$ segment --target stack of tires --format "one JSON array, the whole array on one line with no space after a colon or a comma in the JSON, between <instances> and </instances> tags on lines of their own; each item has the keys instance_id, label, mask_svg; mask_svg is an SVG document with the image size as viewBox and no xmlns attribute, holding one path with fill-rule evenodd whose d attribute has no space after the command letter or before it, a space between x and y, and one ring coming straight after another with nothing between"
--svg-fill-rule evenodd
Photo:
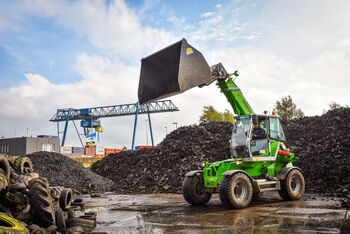
<instances>
[{"instance_id":1,"label":"stack of tires","mask_svg":"<svg viewBox=\"0 0 350 234\"><path fill-rule=\"evenodd\" d=\"M72 190L68 188L58 187L50 187L47 179L41 177L33 171L32 163L28 157L13 157L4 155L0 155L0 233L34 233L38 234L55 233L89 233L96 227L96 214L90 213L86 213L77 218L75 214L77 210L84 211L85 203L83 199L75 199Z\"/></svg>"}]
</instances>

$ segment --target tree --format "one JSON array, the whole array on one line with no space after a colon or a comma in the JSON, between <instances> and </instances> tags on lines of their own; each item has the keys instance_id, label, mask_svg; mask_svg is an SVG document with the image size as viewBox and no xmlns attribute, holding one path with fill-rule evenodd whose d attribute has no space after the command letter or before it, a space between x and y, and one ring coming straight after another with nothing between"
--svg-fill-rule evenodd
<instances>
[{"instance_id":1,"label":"tree","mask_svg":"<svg viewBox=\"0 0 350 234\"><path fill-rule=\"evenodd\" d=\"M281 101L276 101L275 108L274 106L273 111L277 112L280 117L284 120L292 120L292 119L304 117L304 114L302 110L297 108L296 104L293 101L290 95L287 96L282 98Z\"/></svg>"},{"instance_id":2,"label":"tree","mask_svg":"<svg viewBox=\"0 0 350 234\"><path fill-rule=\"evenodd\" d=\"M217 121L222 121L233 122L234 120L233 114L228 110L226 110L222 113L218 111L212 106L204 106L202 115L200 117L200 122L203 123Z\"/></svg>"}]
</instances>

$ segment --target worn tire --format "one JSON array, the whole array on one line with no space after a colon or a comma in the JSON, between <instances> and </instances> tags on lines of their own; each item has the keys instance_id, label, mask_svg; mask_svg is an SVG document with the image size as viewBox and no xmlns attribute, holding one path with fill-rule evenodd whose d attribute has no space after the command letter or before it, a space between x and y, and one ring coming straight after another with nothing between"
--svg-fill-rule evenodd
<instances>
[{"instance_id":1,"label":"worn tire","mask_svg":"<svg viewBox=\"0 0 350 234\"><path fill-rule=\"evenodd\" d=\"M9 184L9 180L5 174L4 170L0 169L0 198L7 194L7 192L8 192L10 188Z\"/></svg>"},{"instance_id":2,"label":"worn tire","mask_svg":"<svg viewBox=\"0 0 350 234\"><path fill-rule=\"evenodd\" d=\"M5 156L1 155L0 156L0 170L1 168L4 172L4 174L9 181L11 173L11 168L7 158Z\"/></svg>"},{"instance_id":3,"label":"worn tire","mask_svg":"<svg viewBox=\"0 0 350 234\"><path fill-rule=\"evenodd\" d=\"M60 195L59 200L59 204L61 209L64 210L68 209L72 201L73 197L73 193L71 189L67 188L66 188L64 189L63 189Z\"/></svg>"},{"instance_id":4,"label":"worn tire","mask_svg":"<svg viewBox=\"0 0 350 234\"><path fill-rule=\"evenodd\" d=\"M33 172L33 166L32 162L28 157L24 156L19 156L21 157L16 158L14 162L14 168L17 173L22 174L26 174L32 172Z\"/></svg>"},{"instance_id":5,"label":"worn tire","mask_svg":"<svg viewBox=\"0 0 350 234\"><path fill-rule=\"evenodd\" d=\"M190 177L185 176L183 183L183 196L186 201L191 204L197 206L206 204L210 199L212 195L212 193L210 192L204 191L204 186L203 175L200 173Z\"/></svg>"},{"instance_id":6,"label":"worn tire","mask_svg":"<svg viewBox=\"0 0 350 234\"><path fill-rule=\"evenodd\" d=\"M305 182L304 177L301 171L296 169L291 169L288 173L285 179L284 180L280 180L281 190L278 191L279 195L285 200L299 200L303 195L305 191Z\"/></svg>"},{"instance_id":7,"label":"worn tire","mask_svg":"<svg viewBox=\"0 0 350 234\"><path fill-rule=\"evenodd\" d=\"M85 234L86 233L90 233L93 228L95 228L95 221L87 219L75 218L77 219L71 219L67 220L67 223L68 227L72 227L79 226L83 228Z\"/></svg>"},{"instance_id":8,"label":"worn tire","mask_svg":"<svg viewBox=\"0 0 350 234\"><path fill-rule=\"evenodd\" d=\"M32 210L33 217L33 221L40 226L46 228L52 225L55 225L55 213L54 211L48 183L46 180L39 178L30 181L30 188L29 192L30 198L30 203Z\"/></svg>"},{"instance_id":9,"label":"worn tire","mask_svg":"<svg viewBox=\"0 0 350 234\"><path fill-rule=\"evenodd\" d=\"M78 206L82 208L80 209L84 209L85 207L85 203L84 199L80 198L77 198L75 199L71 202L72 207L73 206Z\"/></svg>"},{"instance_id":10,"label":"worn tire","mask_svg":"<svg viewBox=\"0 0 350 234\"><path fill-rule=\"evenodd\" d=\"M250 205L253 195L253 186L250 179L246 174L238 172L230 176L224 176L220 184L219 191L219 195L220 199L225 206L229 208L244 208Z\"/></svg>"},{"instance_id":11,"label":"worn tire","mask_svg":"<svg viewBox=\"0 0 350 234\"><path fill-rule=\"evenodd\" d=\"M66 233L67 230L65 220L63 211L60 209L58 209L55 214L57 230L61 233Z\"/></svg>"},{"instance_id":12,"label":"worn tire","mask_svg":"<svg viewBox=\"0 0 350 234\"><path fill-rule=\"evenodd\" d=\"M0 233L7 234L5 233L12 234L29 234L29 230L26 228L25 224L5 214L0 214Z\"/></svg>"}]
</instances>

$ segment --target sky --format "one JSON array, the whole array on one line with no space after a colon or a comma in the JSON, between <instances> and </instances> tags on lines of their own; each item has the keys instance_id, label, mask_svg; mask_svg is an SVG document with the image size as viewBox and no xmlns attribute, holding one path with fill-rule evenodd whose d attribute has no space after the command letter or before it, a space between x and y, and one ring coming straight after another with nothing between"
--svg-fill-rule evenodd
<instances>
[{"instance_id":1,"label":"sky","mask_svg":"<svg viewBox=\"0 0 350 234\"><path fill-rule=\"evenodd\" d=\"M53 0L5 0L0 3L0 137L26 136L28 128L28 135L57 135L56 123L48 122L58 108L80 108L129 103L136 103L141 58L184 38L193 46L202 52L210 65L222 62L229 72L239 70L240 74L236 82L257 114L272 109L276 101L287 95L291 95L295 103L309 116L322 114L332 100L342 105L350 105L350 29L350 2L345 0L307 0L284 1L272 0L260 1L226 0L220 1L198 0L177 1L163 0L97 0L93 1ZM165 137L165 126L170 131L175 129L174 121L180 126L197 124L204 106L212 105L219 110L231 109L223 94L214 85L192 89L171 98L180 112L155 114L151 116L156 144ZM99 143L101 147L130 147L133 127L133 116L101 119L104 130ZM140 115L136 138L136 145L146 145L146 117ZM70 125L66 145L80 145L74 128Z\"/></svg>"}]
</instances>

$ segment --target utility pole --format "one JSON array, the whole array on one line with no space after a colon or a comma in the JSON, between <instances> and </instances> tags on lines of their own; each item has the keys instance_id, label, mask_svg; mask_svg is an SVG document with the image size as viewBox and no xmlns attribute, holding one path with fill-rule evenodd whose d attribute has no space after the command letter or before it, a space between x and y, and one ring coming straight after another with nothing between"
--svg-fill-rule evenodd
<instances>
[{"instance_id":1,"label":"utility pole","mask_svg":"<svg viewBox=\"0 0 350 234\"><path fill-rule=\"evenodd\" d=\"M175 124L175 128L177 131L177 125L178 123L177 122L173 122L174 126Z\"/></svg>"},{"instance_id":2,"label":"utility pole","mask_svg":"<svg viewBox=\"0 0 350 234\"><path fill-rule=\"evenodd\" d=\"M146 144L148 147L148 121L149 120L145 119L146 125Z\"/></svg>"},{"instance_id":3,"label":"utility pole","mask_svg":"<svg viewBox=\"0 0 350 234\"><path fill-rule=\"evenodd\" d=\"M28 128L26 128L26 135L28 138Z\"/></svg>"},{"instance_id":4,"label":"utility pole","mask_svg":"<svg viewBox=\"0 0 350 234\"><path fill-rule=\"evenodd\" d=\"M164 129L165 127L165 131L167 137L167 127L165 125Z\"/></svg>"}]
</instances>

